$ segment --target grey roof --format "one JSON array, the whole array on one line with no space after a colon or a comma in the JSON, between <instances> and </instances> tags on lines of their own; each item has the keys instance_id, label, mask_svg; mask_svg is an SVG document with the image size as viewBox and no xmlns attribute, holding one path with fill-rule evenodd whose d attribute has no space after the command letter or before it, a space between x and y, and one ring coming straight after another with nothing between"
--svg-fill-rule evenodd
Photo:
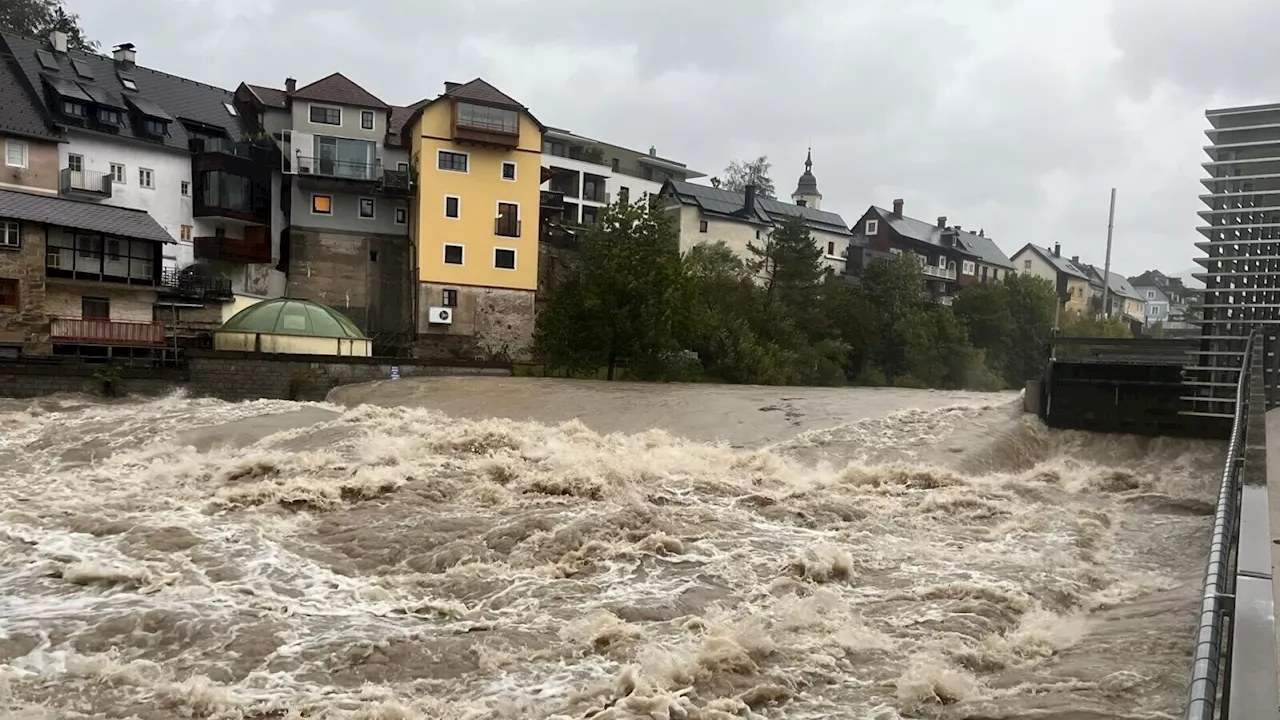
<instances>
[{"instance_id":1,"label":"grey roof","mask_svg":"<svg viewBox=\"0 0 1280 720\"><path fill-rule=\"evenodd\" d=\"M900 235L937 246L942 247L941 237L943 230L933 223L929 223L902 215L895 215L892 211L873 205L872 209ZM1014 268L1013 263L995 243L991 238L966 231L958 230L956 236L961 245L960 250L976 257L983 263L1010 269Z\"/></svg>"},{"instance_id":2,"label":"grey roof","mask_svg":"<svg viewBox=\"0 0 1280 720\"><path fill-rule=\"evenodd\" d=\"M1143 299L1124 276L1111 271L1108 275L1109 279L1108 288L1111 293L1133 299ZM1082 264L1089 272L1091 282L1102 285L1103 270L1097 266Z\"/></svg>"},{"instance_id":3,"label":"grey roof","mask_svg":"<svg viewBox=\"0 0 1280 720\"><path fill-rule=\"evenodd\" d=\"M816 178L812 172L812 155L810 150L806 156L805 171L800 177L797 186L797 188L793 195L800 195L822 197L818 189Z\"/></svg>"},{"instance_id":4,"label":"grey roof","mask_svg":"<svg viewBox=\"0 0 1280 720\"><path fill-rule=\"evenodd\" d=\"M847 235L852 234L840 215L803 206L758 197L753 212L748 215L744 211L746 198L744 193L729 191L679 180L670 180L666 183L680 202L699 206L705 212L716 215L729 216L749 222L771 225L785 218L798 217L811 229Z\"/></svg>"},{"instance_id":5,"label":"grey roof","mask_svg":"<svg viewBox=\"0 0 1280 720\"><path fill-rule=\"evenodd\" d=\"M1060 272L1086 280L1092 280L1091 273L1087 265L1072 263L1070 259L1059 256L1055 256L1051 250L1032 244L1028 244L1022 249L1034 251ZM1022 250L1014 255L1021 254Z\"/></svg>"},{"instance_id":6,"label":"grey roof","mask_svg":"<svg viewBox=\"0 0 1280 720\"><path fill-rule=\"evenodd\" d=\"M29 84L37 93L36 102L46 102L41 88L42 76L65 88L67 83L79 87L89 95L100 95L116 103L124 97L140 96L179 120L223 130L229 137L238 138L243 128L239 117L230 114L223 104L233 102L233 94L226 90L144 67L119 65L110 57L77 51L53 54L59 70L45 70L36 54L38 49L49 50L48 41L9 33L0 33L0 41L12 54ZM181 122L170 123L168 137L156 141L140 130L134 130L130 113L124 113L124 124L118 132L100 132L87 127L83 131L130 139L185 150L189 148L189 136ZM87 66L95 74L92 80L79 76L70 62L74 59ZM119 78L120 72L124 72L137 84L138 92L126 91ZM60 108L48 107L48 111L58 123Z\"/></svg>"},{"instance_id":7,"label":"grey roof","mask_svg":"<svg viewBox=\"0 0 1280 720\"><path fill-rule=\"evenodd\" d=\"M265 106L280 109L287 109L287 92L279 89L245 83L246 87L248 87L261 102Z\"/></svg>"},{"instance_id":8,"label":"grey roof","mask_svg":"<svg viewBox=\"0 0 1280 720\"><path fill-rule=\"evenodd\" d=\"M57 140L62 139L54 131L41 105L37 103L33 95L33 88L26 86L26 80L14 58L10 56L2 56L0 60L0 98L5 98L0 104L0 131L9 134L38 139Z\"/></svg>"},{"instance_id":9,"label":"grey roof","mask_svg":"<svg viewBox=\"0 0 1280 720\"><path fill-rule=\"evenodd\" d=\"M71 200L57 197L5 190L0 190L0 217L102 233L127 238L173 243L174 239L145 211Z\"/></svg>"},{"instance_id":10,"label":"grey roof","mask_svg":"<svg viewBox=\"0 0 1280 720\"><path fill-rule=\"evenodd\" d=\"M407 128L406 123L416 111L430 103L431 99L425 99L407 107L392 106L387 135L390 144L408 147L412 138L404 136L404 132Z\"/></svg>"}]
</instances>

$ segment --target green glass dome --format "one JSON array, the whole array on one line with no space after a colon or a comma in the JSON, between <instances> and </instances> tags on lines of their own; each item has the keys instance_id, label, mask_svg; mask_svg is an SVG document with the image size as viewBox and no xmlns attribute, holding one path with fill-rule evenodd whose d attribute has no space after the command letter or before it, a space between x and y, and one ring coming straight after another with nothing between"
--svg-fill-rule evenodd
<instances>
[{"instance_id":1,"label":"green glass dome","mask_svg":"<svg viewBox=\"0 0 1280 720\"><path fill-rule=\"evenodd\" d=\"M329 307L308 300L291 298L282 298L260 302L239 312L224 323L216 332L224 332L360 339L367 338L347 317Z\"/></svg>"}]
</instances>

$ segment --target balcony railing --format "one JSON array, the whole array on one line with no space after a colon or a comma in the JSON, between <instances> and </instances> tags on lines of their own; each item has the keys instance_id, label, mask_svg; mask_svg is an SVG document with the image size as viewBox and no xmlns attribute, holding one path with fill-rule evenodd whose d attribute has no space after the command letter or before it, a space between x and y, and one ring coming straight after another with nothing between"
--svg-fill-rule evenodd
<instances>
[{"instance_id":1,"label":"balcony railing","mask_svg":"<svg viewBox=\"0 0 1280 720\"><path fill-rule=\"evenodd\" d=\"M264 235L261 239L256 239L225 237L193 237L194 258L239 263L271 263L273 259L270 238Z\"/></svg>"},{"instance_id":2,"label":"balcony railing","mask_svg":"<svg viewBox=\"0 0 1280 720\"><path fill-rule=\"evenodd\" d=\"M921 267L922 274L928 277L944 280L956 280L957 276L956 270L949 268L936 266L924 263Z\"/></svg>"},{"instance_id":3,"label":"balcony railing","mask_svg":"<svg viewBox=\"0 0 1280 720\"><path fill-rule=\"evenodd\" d=\"M540 207L546 210L550 210L562 213L564 209L565 193L551 190L544 190L540 192Z\"/></svg>"},{"instance_id":4,"label":"balcony railing","mask_svg":"<svg viewBox=\"0 0 1280 720\"><path fill-rule=\"evenodd\" d=\"M209 299L213 300L230 299L233 295L231 280L223 277L213 277L196 274L188 270L184 271L173 268L166 268L162 271L161 280L161 285L180 294L185 297L196 299Z\"/></svg>"},{"instance_id":5,"label":"balcony railing","mask_svg":"<svg viewBox=\"0 0 1280 720\"><path fill-rule=\"evenodd\" d=\"M505 216L495 218L495 234L499 236L508 237L521 237L521 221L515 217Z\"/></svg>"},{"instance_id":6,"label":"balcony railing","mask_svg":"<svg viewBox=\"0 0 1280 720\"><path fill-rule=\"evenodd\" d=\"M192 151L198 152L219 153L252 160L266 160L269 153L268 149L250 142L239 142L224 138L214 138L212 139L193 139L190 143Z\"/></svg>"},{"instance_id":7,"label":"balcony railing","mask_svg":"<svg viewBox=\"0 0 1280 720\"><path fill-rule=\"evenodd\" d=\"M113 189L113 179L111 174L84 170L73 170L69 168L63 168L60 172L60 189L63 194L71 193L102 198L111 198Z\"/></svg>"},{"instance_id":8,"label":"balcony railing","mask_svg":"<svg viewBox=\"0 0 1280 720\"><path fill-rule=\"evenodd\" d=\"M55 342L68 342L109 345L136 346L163 346L165 342L165 326L163 322L135 322L80 318L53 318L51 322L51 339Z\"/></svg>"},{"instance_id":9,"label":"balcony railing","mask_svg":"<svg viewBox=\"0 0 1280 720\"><path fill-rule=\"evenodd\" d=\"M411 194L413 186L411 173L407 170L383 170L379 188L383 192L390 194Z\"/></svg>"},{"instance_id":10,"label":"balcony railing","mask_svg":"<svg viewBox=\"0 0 1280 720\"><path fill-rule=\"evenodd\" d=\"M337 160L330 158L322 158L299 156L296 158L298 175L310 175L360 181L373 181L378 179L378 163L373 163Z\"/></svg>"}]
</instances>

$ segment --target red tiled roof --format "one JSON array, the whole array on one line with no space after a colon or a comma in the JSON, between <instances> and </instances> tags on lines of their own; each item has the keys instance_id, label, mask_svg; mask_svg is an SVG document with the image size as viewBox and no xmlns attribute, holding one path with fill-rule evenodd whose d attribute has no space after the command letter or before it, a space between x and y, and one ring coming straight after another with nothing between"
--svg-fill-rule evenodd
<instances>
[{"instance_id":1,"label":"red tiled roof","mask_svg":"<svg viewBox=\"0 0 1280 720\"><path fill-rule=\"evenodd\" d=\"M390 109L388 105L340 73L334 73L328 76L297 90L290 95L294 98L316 100L354 106Z\"/></svg>"},{"instance_id":2,"label":"red tiled roof","mask_svg":"<svg viewBox=\"0 0 1280 720\"><path fill-rule=\"evenodd\" d=\"M287 93L282 90L263 86L259 86L245 83L246 85L259 99L265 106L278 108L282 109L286 108Z\"/></svg>"}]
</instances>

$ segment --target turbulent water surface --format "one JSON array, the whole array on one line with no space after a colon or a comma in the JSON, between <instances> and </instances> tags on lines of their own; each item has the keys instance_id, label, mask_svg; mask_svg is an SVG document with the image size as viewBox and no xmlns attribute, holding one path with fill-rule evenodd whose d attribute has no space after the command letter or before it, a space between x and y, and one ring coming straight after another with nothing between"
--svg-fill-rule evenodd
<instances>
[{"instance_id":1,"label":"turbulent water surface","mask_svg":"<svg viewBox=\"0 0 1280 720\"><path fill-rule=\"evenodd\" d=\"M251 718L721 720L736 718L1167 718L1183 703L1220 445L1052 432L1021 413L1016 396L889 390L814 390L621 385L478 379L393 383L341 391L327 404L166 399L105 404L72 396L0 403L0 716L18 718Z\"/></svg>"}]
</instances>

